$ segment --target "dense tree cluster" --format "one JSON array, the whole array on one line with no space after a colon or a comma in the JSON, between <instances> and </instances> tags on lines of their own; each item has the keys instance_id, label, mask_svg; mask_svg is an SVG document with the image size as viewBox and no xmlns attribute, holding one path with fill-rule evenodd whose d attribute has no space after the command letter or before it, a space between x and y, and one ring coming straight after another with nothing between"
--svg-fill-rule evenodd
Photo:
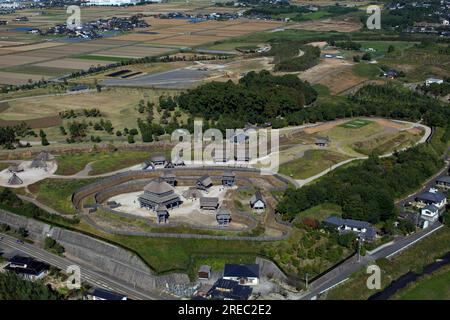
<instances>
[{"instance_id":1,"label":"dense tree cluster","mask_svg":"<svg viewBox=\"0 0 450 320\"><path fill-rule=\"evenodd\" d=\"M294 218L300 212L324 202L334 203L341 206L345 217L375 222L389 220L395 215L394 198L404 195L418 187L421 183L434 174L442 165L441 157L450 138L450 108L434 99L389 85L367 85L348 98L347 102L334 105L323 105L303 110L296 115L289 117L291 123L301 123L305 121L332 120L336 118L355 116L368 116L372 115L413 120L423 119L426 124L435 127L443 127L447 129L439 136L435 136L431 144L417 146L401 153L395 153L393 157L380 160L375 154L360 165L345 169L339 169L323 178L315 184L295 190L291 189L287 190L283 199L278 205L277 210L289 220Z\"/></svg>"},{"instance_id":2,"label":"dense tree cluster","mask_svg":"<svg viewBox=\"0 0 450 320\"><path fill-rule=\"evenodd\" d=\"M367 221L374 223L391 219L395 216L394 198L402 196L413 190L429 177L433 175L443 164L441 158L428 146L418 146L407 151L395 154L392 158L380 159L374 154L360 165L343 169L339 169L312 185L303 187L299 189L288 189L285 194L283 200L278 204L277 209L288 220L292 219L300 212L325 202L338 204L342 207L343 217Z\"/></svg>"},{"instance_id":3,"label":"dense tree cluster","mask_svg":"<svg viewBox=\"0 0 450 320\"><path fill-rule=\"evenodd\" d=\"M33 282L26 280L14 273L8 272L0 273L0 300L59 300L63 298L60 295L47 286L41 281Z\"/></svg>"},{"instance_id":4,"label":"dense tree cluster","mask_svg":"<svg viewBox=\"0 0 450 320\"><path fill-rule=\"evenodd\" d=\"M317 47L309 45L305 45L301 42L291 41L284 41L271 44L271 50L266 53L266 55L274 57L275 69L277 71L292 72L299 71L303 71L312 67L319 62L320 54L320 49Z\"/></svg>"},{"instance_id":5,"label":"dense tree cluster","mask_svg":"<svg viewBox=\"0 0 450 320\"><path fill-rule=\"evenodd\" d=\"M301 109L315 100L317 96L316 92L308 83L301 81L296 75L274 76L267 71L263 71L259 73L251 72L246 75L236 84L230 81L225 83L213 82L206 84L182 94L177 98L180 108L187 111L193 116L200 116L207 120L219 120L219 122L227 122L230 128L240 127L247 122L254 123L264 123L276 118L286 116Z\"/></svg>"},{"instance_id":6,"label":"dense tree cluster","mask_svg":"<svg viewBox=\"0 0 450 320\"><path fill-rule=\"evenodd\" d=\"M446 78L445 78L443 83L439 84L435 83L431 84L428 86L424 85L419 88L424 92L436 96L440 96L442 97L447 95L450 94L450 77Z\"/></svg>"}]
</instances>

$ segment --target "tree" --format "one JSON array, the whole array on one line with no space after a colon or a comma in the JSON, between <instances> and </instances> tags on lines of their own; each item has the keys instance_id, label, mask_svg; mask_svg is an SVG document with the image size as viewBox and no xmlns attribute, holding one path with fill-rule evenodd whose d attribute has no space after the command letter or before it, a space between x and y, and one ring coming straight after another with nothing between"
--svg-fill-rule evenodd
<instances>
[{"instance_id":1,"label":"tree","mask_svg":"<svg viewBox=\"0 0 450 320\"><path fill-rule=\"evenodd\" d=\"M134 136L130 134L127 139L128 139L128 143L131 144L135 143Z\"/></svg>"},{"instance_id":2,"label":"tree","mask_svg":"<svg viewBox=\"0 0 450 320\"><path fill-rule=\"evenodd\" d=\"M393 45L389 45L387 52L388 53L393 53L395 51L395 47Z\"/></svg>"},{"instance_id":3,"label":"tree","mask_svg":"<svg viewBox=\"0 0 450 320\"><path fill-rule=\"evenodd\" d=\"M45 132L41 129L39 135L41 138L41 143L44 147L45 146L49 145L49 143L46 137L46 136Z\"/></svg>"},{"instance_id":4,"label":"tree","mask_svg":"<svg viewBox=\"0 0 450 320\"><path fill-rule=\"evenodd\" d=\"M373 60L372 59L372 57L370 53L368 52L366 52L362 57L361 59L367 61Z\"/></svg>"},{"instance_id":5,"label":"tree","mask_svg":"<svg viewBox=\"0 0 450 320\"><path fill-rule=\"evenodd\" d=\"M361 58L359 55L355 55L354 57L353 55L353 61L356 62L360 62Z\"/></svg>"}]
</instances>

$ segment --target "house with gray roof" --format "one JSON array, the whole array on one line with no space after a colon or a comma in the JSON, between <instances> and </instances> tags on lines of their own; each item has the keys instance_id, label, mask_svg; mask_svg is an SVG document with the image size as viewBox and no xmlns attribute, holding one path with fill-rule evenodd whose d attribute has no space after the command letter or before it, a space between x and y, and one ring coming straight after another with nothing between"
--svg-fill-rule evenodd
<instances>
[{"instance_id":1,"label":"house with gray roof","mask_svg":"<svg viewBox=\"0 0 450 320\"><path fill-rule=\"evenodd\" d=\"M424 220L428 221L432 223L436 222L439 218L439 212L440 212L439 208L432 204L430 204L421 209L421 213L420 218Z\"/></svg>"},{"instance_id":2,"label":"house with gray roof","mask_svg":"<svg viewBox=\"0 0 450 320\"><path fill-rule=\"evenodd\" d=\"M337 230L340 234L344 234L349 232L353 232L364 240L371 241L376 238L376 230L374 226L368 222L364 221L349 219L344 219L340 217L331 216L323 221L324 224L333 228Z\"/></svg>"},{"instance_id":3,"label":"house with gray roof","mask_svg":"<svg viewBox=\"0 0 450 320\"><path fill-rule=\"evenodd\" d=\"M446 189L450 189L450 177L449 175L445 175L445 176L440 177L436 179L436 187L440 187Z\"/></svg>"}]
</instances>

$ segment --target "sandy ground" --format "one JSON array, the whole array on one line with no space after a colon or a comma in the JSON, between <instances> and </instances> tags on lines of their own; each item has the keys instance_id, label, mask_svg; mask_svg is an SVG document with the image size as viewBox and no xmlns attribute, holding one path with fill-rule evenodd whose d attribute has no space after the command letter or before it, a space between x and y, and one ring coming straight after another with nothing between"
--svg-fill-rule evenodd
<instances>
[{"instance_id":1,"label":"sandy ground","mask_svg":"<svg viewBox=\"0 0 450 320\"><path fill-rule=\"evenodd\" d=\"M215 212L208 210L200 210L199 205L199 200L187 199L182 196L182 193L188 189L188 186L181 186L179 187L175 187L175 193L179 195L183 203L180 207L169 210L169 222L181 222L203 227L217 226ZM142 192L131 192L112 197L107 201L116 201L122 205L116 210L142 217L147 217L155 221L155 213L146 209L140 208L137 199ZM204 196L211 197L219 197L219 207L226 196L227 191L236 188L225 188L221 186L214 186L209 189L208 193L203 192ZM228 228L240 228L245 227L243 224L232 222Z\"/></svg>"},{"instance_id":2,"label":"sandy ground","mask_svg":"<svg viewBox=\"0 0 450 320\"><path fill-rule=\"evenodd\" d=\"M301 73L300 73L299 77L303 80L305 80L311 83L319 83L324 80L332 78L338 73L353 65L347 61L338 59L326 58L322 58L319 64ZM330 54L331 52L326 51Z\"/></svg>"},{"instance_id":3,"label":"sandy ground","mask_svg":"<svg viewBox=\"0 0 450 320\"><path fill-rule=\"evenodd\" d=\"M53 161L47 162L47 169L30 169L29 167L32 161L24 161L18 166L25 170L16 174L23 182L23 184L17 185L9 185L8 182L9 178L13 175L6 169L0 172L0 186L16 188L24 187L39 181L47 178L54 174L57 169L57 164Z\"/></svg>"}]
</instances>

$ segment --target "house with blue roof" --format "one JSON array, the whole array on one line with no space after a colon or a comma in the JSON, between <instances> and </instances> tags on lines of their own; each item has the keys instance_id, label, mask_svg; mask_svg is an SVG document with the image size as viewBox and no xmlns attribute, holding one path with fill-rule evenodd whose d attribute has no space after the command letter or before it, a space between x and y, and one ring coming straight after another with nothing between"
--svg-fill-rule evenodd
<instances>
[{"instance_id":1,"label":"house with blue roof","mask_svg":"<svg viewBox=\"0 0 450 320\"><path fill-rule=\"evenodd\" d=\"M440 192L437 189L431 188L427 191L423 192L416 196L415 200L420 203L426 206L427 205L433 205L437 207L440 211L445 209L447 202L447 197L444 193Z\"/></svg>"},{"instance_id":2,"label":"house with blue roof","mask_svg":"<svg viewBox=\"0 0 450 320\"><path fill-rule=\"evenodd\" d=\"M223 279L237 281L240 285L251 286L258 285L259 281L259 264L225 264L224 272L223 275Z\"/></svg>"},{"instance_id":3,"label":"house with blue roof","mask_svg":"<svg viewBox=\"0 0 450 320\"><path fill-rule=\"evenodd\" d=\"M114 301L127 300L127 296L110 291L105 289L99 288L95 288L89 296L90 299L95 300L110 300Z\"/></svg>"},{"instance_id":4,"label":"house with blue roof","mask_svg":"<svg viewBox=\"0 0 450 320\"><path fill-rule=\"evenodd\" d=\"M349 219L345 219L335 216L331 216L326 219L322 222L326 225L336 229L340 234L344 234L350 232L352 232L363 239L363 240L372 241L376 238L376 230L374 226L368 222L364 221Z\"/></svg>"},{"instance_id":5,"label":"house with blue roof","mask_svg":"<svg viewBox=\"0 0 450 320\"><path fill-rule=\"evenodd\" d=\"M244 285L239 284L239 282L222 278L217 280L207 294L207 298L214 300L248 300L253 291L252 287Z\"/></svg>"}]
</instances>

